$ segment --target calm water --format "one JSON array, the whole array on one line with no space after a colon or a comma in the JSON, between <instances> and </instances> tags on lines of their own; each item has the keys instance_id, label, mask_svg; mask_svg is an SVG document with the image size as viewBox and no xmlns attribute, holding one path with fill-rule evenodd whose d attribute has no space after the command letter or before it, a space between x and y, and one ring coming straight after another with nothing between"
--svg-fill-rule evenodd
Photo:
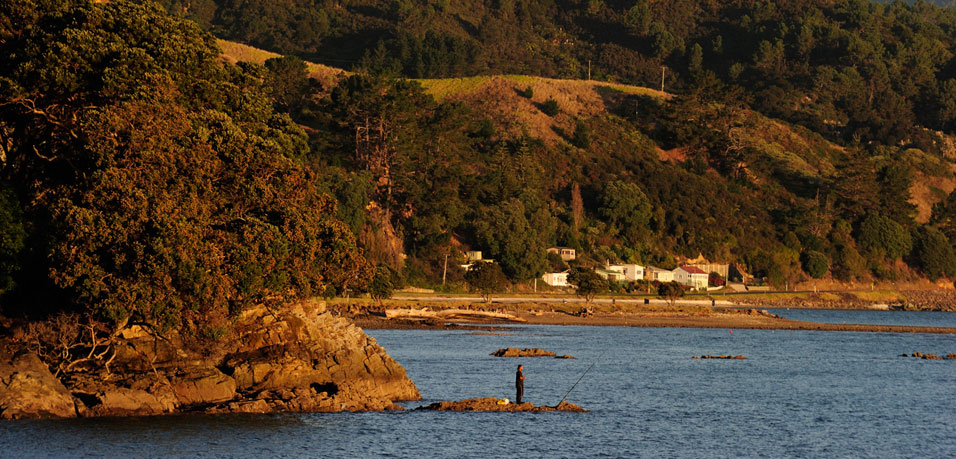
<instances>
[{"instance_id":1,"label":"calm water","mask_svg":"<svg viewBox=\"0 0 956 459\"><path fill-rule=\"evenodd\" d=\"M593 362L593 367L567 399L590 409L591 413L453 413L431 412L201 416L98 420L0 422L0 456L150 456L479 457L951 457L956 456L956 361L922 361L897 355L917 351L943 354L956 351L956 337L950 335L724 330L536 326L515 328L507 337L440 331L373 330L369 332L404 365L426 400L406 405L483 396L513 397L513 375L517 362L525 364L526 399L539 405L556 403ZM488 353L506 346L539 347L576 356L575 360L493 358ZM746 354L748 361L692 360L693 354Z\"/></svg>"}]
</instances>

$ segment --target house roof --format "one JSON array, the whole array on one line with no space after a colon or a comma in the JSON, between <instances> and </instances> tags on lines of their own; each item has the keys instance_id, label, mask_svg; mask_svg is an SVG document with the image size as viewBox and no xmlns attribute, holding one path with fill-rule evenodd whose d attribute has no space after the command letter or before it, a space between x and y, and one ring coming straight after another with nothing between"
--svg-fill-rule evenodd
<instances>
[{"instance_id":1,"label":"house roof","mask_svg":"<svg viewBox=\"0 0 956 459\"><path fill-rule=\"evenodd\" d=\"M696 267L692 266L682 266L679 268L691 274L709 274L704 271Z\"/></svg>"}]
</instances>

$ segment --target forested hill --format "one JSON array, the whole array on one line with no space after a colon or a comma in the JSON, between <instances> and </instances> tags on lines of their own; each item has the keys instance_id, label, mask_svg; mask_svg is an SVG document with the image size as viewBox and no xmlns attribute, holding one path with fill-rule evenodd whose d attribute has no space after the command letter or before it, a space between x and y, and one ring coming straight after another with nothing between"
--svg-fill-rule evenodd
<instances>
[{"instance_id":1,"label":"forested hill","mask_svg":"<svg viewBox=\"0 0 956 459\"><path fill-rule=\"evenodd\" d=\"M808 270L808 259L823 260L841 279L910 277L909 267L923 266L912 250L941 229L952 207L956 79L956 12L924 3L849 1L680 1L614 0L382 1L377 0L246 2L166 0L170 12L192 18L219 36L355 71L421 78L427 92L444 103L416 101L411 109L394 103L389 108L442 116L441 121L406 113L423 145L396 146L399 165L364 191L390 220L375 250L407 253L426 272L452 246L484 250L502 263L510 277L519 281L552 266L531 253L551 244L571 245L601 261L608 258L671 265L674 256L703 254L712 259L741 262L779 282ZM313 129L313 152L321 163L342 167L338 195L357 232L370 231L354 196L340 187L365 182L349 178L370 165L354 158L359 148L348 126L329 126L315 110L341 111L336 95L384 88L348 88L333 91L324 107L292 107L294 119ZM653 97L606 97L598 109L579 93L534 79L480 79L473 76L500 74L614 82L660 88L677 97L668 101ZM380 196L380 184L387 181L402 198ZM520 185L504 171L490 174L503 163L520 175ZM956 270L947 251L943 269L930 277ZM420 149L441 152L442 158L415 156ZM881 227L878 244L863 229ZM336 141L321 133L342 129ZM404 170L412 161L424 170ZM403 83L400 91L418 91ZM533 237L521 228L537 228Z\"/></svg>"},{"instance_id":2,"label":"forested hill","mask_svg":"<svg viewBox=\"0 0 956 459\"><path fill-rule=\"evenodd\" d=\"M956 208L953 125L956 118L956 17L952 11L921 4L832 1L755 2L641 1L399 1L166 2L173 15L152 2L75 0L39 3L18 0L0 5L0 285L3 310L70 307L122 321L131 317L165 327L187 327L212 336L249 304L367 289L369 281L441 286L448 255L447 288L461 288L462 271L454 261L467 250L480 250L519 285L567 265L545 251L553 245L577 248L582 266L622 261L674 268L682 255L738 264L780 287L812 278L886 282L956 277ZM357 71L309 78L321 69L289 55L246 65L239 56L223 56L213 37L183 15L221 36Z\"/></svg>"},{"instance_id":3,"label":"forested hill","mask_svg":"<svg viewBox=\"0 0 956 459\"><path fill-rule=\"evenodd\" d=\"M956 11L923 3L811 0L760 1L748 0L705 1L593 0L461 0L377 0L245 2L165 0L171 10L195 19L221 37L347 69L393 70L412 79L510 73L576 79L591 78L660 87L662 65L667 67L665 86L681 93L703 87L708 94L739 98L765 113L797 122L819 132L828 132L850 142L894 144L914 138L913 125L952 132L956 118L956 67L953 56Z\"/></svg>"}]
</instances>

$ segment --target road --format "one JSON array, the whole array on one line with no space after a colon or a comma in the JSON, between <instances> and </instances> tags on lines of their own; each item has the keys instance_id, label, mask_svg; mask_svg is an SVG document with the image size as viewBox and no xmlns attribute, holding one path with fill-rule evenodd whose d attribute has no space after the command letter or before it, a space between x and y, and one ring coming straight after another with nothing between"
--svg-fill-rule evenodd
<instances>
[{"instance_id":1,"label":"road","mask_svg":"<svg viewBox=\"0 0 956 459\"><path fill-rule=\"evenodd\" d=\"M495 303L526 303L569 304L585 304L586 302L583 298L575 297L510 296L492 296L491 301ZM478 296L433 296L395 295L392 299L423 302L441 302L458 301L479 303L485 300ZM645 300L648 304L667 305L667 301L662 299L626 298L595 298L591 304L645 304ZM708 306L713 303L708 299L695 300L687 299L680 299L675 303L683 305L695 305ZM734 306L735 304L726 300L716 300L714 304L720 306Z\"/></svg>"}]
</instances>

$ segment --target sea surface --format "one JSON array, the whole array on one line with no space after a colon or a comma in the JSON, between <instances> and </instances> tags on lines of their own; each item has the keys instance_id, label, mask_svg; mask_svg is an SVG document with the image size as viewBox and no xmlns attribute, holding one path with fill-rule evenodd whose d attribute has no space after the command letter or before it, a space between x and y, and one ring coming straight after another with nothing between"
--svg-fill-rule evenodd
<instances>
[{"instance_id":1,"label":"sea surface","mask_svg":"<svg viewBox=\"0 0 956 459\"><path fill-rule=\"evenodd\" d=\"M956 449L956 361L929 361L899 356L916 351L939 354L956 353L956 335L794 331L557 326L519 326L500 334L477 334L466 331L390 330L369 331L407 370L425 400L405 404L407 411L383 413L241 415L0 422L0 457L147 457L170 456L231 457L694 457L955 457ZM439 400L457 400L478 397L514 397L514 372L518 363L525 364L525 400L540 405L555 405L580 380L566 399L591 410L587 413L470 413L413 411L417 406ZM952 326L956 315L870 311L823 311L824 319L862 323L893 323ZM489 352L508 347L537 347L574 356L574 360L490 357ZM706 354L743 354L747 360L694 360L691 356ZM775 310L779 314L799 320L824 320L804 310Z\"/></svg>"}]
</instances>

